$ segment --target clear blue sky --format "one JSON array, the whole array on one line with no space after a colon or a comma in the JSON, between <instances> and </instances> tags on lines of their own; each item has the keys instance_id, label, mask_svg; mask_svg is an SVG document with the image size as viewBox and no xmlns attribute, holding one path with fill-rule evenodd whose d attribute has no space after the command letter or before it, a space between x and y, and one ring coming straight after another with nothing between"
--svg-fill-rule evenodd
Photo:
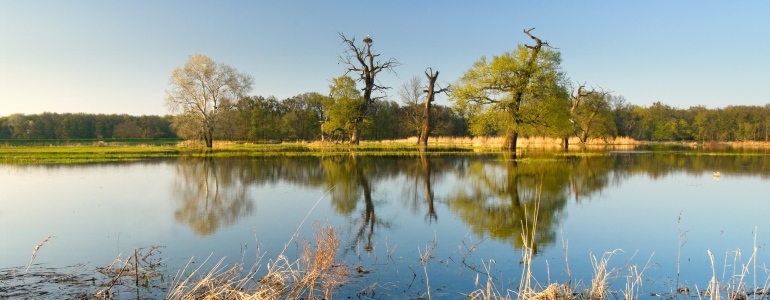
<instances>
[{"instance_id":1,"label":"clear blue sky","mask_svg":"<svg viewBox=\"0 0 770 300\"><path fill-rule=\"evenodd\" d=\"M383 58L394 57L402 63L395 74L382 73L380 82L393 88L389 96L398 102L396 90L404 81L430 67L440 71L439 83L452 83L481 56L494 56L531 41L521 30L536 27L534 34L560 49L563 60L562 66L570 79L611 90L635 104L647 106L656 101L683 109L697 104L713 108L731 105L764 105L770 103L770 1L352 1L74 1L0 0L0 117L15 113L67 112L147 114L167 115L163 102L172 69L183 65L191 54L202 53L254 77L253 95L275 96L281 99L307 92L328 93L329 79L342 75L345 69L336 59L344 50L337 32L360 39L370 33Z\"/></svg>"}]
</instances>

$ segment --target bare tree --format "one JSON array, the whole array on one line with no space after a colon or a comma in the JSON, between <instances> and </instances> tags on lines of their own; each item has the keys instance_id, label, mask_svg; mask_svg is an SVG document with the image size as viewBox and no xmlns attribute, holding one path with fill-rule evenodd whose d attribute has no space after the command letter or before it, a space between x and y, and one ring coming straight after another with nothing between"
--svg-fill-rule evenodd
<instances>
[{"instance_id":1,"label":"bare tree","mask_svg":"<svg viewBox=\"0 0 770 300\"><path fill-rule=\"evenodd\" d=\"M200 134L205 141L206 147L211 148L213 143L214 132L217 120L221 112L234 108L238 100L251 90L253 81L252 77L244 73L240 73L235 69L227 65L215 62L206 55L193 54L182 68L173 69L169 83L170 87L167 91L166 104L170 111L182 113L176 118L185 124L193 124L200 130Z\"/></svg>"},{"instance_id":2,"label":"bare tree","mask_svg":"<svg viewBox=\"0 0 770 300\"><path fill-rule=\"evenodd\" d=\"M433 71L431 67L425 70L425 74L429 81L427 90L424 91L427 93L425 103L425 107L422 120L422 128L418 143L420 145L423 147L427 147L427 142L428 138L431 128L431 104L434 100L435 95L439 93L446 92L448 88L439 88L439 90L435 90L436 88L436 82L439 72L437 71Z\"/></svg>"},{"instance_id":3,"label":"bare tree","mask_svg":"<svg viewBox=\"0 0 770 300\"><path fill-rule=\"evenodd\" d=\"M398 93L404 106L405 111L407 116L406 121L409 134L414 134L419 136L422 126L423 108L422 101L425 87L423 85L422 78L418 76L414 76L400 86Z\"/></svg>"},{"instance_id":4,"label":"bare tree","mask_svg":"<svg viewBox=\"0 0 770 300\"><path fill-rule=\"evenodd\" d=\"M593 89L590 91L585 91L585 82L581 84L579 83L576 91L575 88L570 82L570 99L572 105L570 109L570 121L575 127L576 125L575 116L576 110L582 100L582 98L591 94L594 93ZM569 146L569 135L563 141L563 145L566 150Z\"/></svg>"},{"instance_id":5,"label":"bare tree","mask_svg":"<svg viewBox=\"0 0 770 300\"><path fill-rule=\"evenodd\" d=\"M383 90L388 88L381 85L374 79L383 69L393 73L393 68L401 64L395 58L391 58L385 61L378 60L379 54L372 51L372 45L373 41L368 34L362 41L364 43L356 45L355 37L347 38L343 33L339 33L342 43L347 46L344 55L340 55L338 59L341 63L345 64L347 68L346 75L351 72L357 73L361 76L357 79L364 83L363 93L364 101L360 108L360 114L354 121L356 126L350 141L351 144L358 144L360 139L360 125L369 106L376 98L372 97L373 92Z\"/></svg>"}]
</instances>

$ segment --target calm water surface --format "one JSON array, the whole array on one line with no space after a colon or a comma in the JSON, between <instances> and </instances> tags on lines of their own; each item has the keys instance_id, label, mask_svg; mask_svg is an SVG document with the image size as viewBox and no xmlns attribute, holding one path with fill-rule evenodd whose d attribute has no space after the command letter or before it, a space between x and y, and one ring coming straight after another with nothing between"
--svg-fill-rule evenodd
<instances>
[{"instance_id":1,"label":"calm water surface","mask_svg":"<svg viewBox=\"0 0 770 300\"><path fill-rule=\"evenodd\" d=\"M644 292L667 293L675 286L679 243L681 247L681 282L705 289L713 271L708 249L714 253L717 278L726 281L751 259L756 237L757 261L761 267L770 262L767 246L770 239L770 155L763 153L712 153L665 151L611 151L605 152L525 153L516 160L504 155L381 157L350 156L261 158L185 158L114 164L22 166L0 165L0 268L27 267L33 248L47 236L56 236L38 252L35 262L50 267L82 264L94 268L110 263L121 253L132 253L136 247L164 246L162 255L169 270L181 269L187 262L212 264L224 256L226 263L253 263L259 249L263 264L275 259L288 242L287 256L295 258L302 238L312 239L314 223L337 226L342 243L339 259L372 272L351 277L350 290L341 292L353 295L361 288L376 283L379 297L411 298L425 294L427 287L419 253L433 252L427 268L432 297L460 298L476 289L475 277L489 269L499 290L515 289L521 277L522 236L534 233L521 225L536 224L533 271L540 284L568 281L568 267L574 282L591 282L593 258L614 250L609 265L617 270L616 288L623 288L630 265L644 272ZM758 270L758 277L764 286L769 273ZM291 239L296 230L300 238Z\"/></svg>"}]
</instances>

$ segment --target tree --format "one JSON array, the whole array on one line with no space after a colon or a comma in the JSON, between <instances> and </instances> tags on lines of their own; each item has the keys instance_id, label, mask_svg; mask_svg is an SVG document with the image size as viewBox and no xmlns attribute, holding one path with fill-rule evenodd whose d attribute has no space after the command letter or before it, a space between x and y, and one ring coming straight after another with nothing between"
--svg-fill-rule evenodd
<instances>
[{"instance_id":1,"label":"tree","mask_svg":"<svg viewBox=\"0 0 770 300\"><path fill-rule=\"evenodd\" d=\"M288 132L287 137L291 139L311 140L318 136L320 125L323 115L322 104L326 96L316 93L305 93L290 98L284 99L282 103L286 110L282 120L282 125Z\"/></svg>"},{"instance_id":2,"label":"tree","mask_svg":"<svg viewBox=\"0 0 770 300\"><path fill-rule=\"evenodd\" d=\"M170 88L167 92L166 105L172 113L177 112L181 113L175 120L189 126L197 127L208 148L212 147L214 132L220 112L232 109L240 98L252 89L252 77L244 73L240 73L231 66L215 62L206 55L193 54L182 68L173 69L169 84Z\"/></svg>"},{"instance_id":3,"label":"tree","mask_svg":"<svg viewBox=\"0 0 770 300\"><path fill-rule=\"evenodd\" d=\"M425 70L425 74L428 79L428 86L425 91L427 94L424 102L425 106L422 119L422 124L420 136L417 143L423 147L427 147L427 142L429 134L431 130L431 119L432 109L431 104L434 100L435 95L444 92L448 90L447 88L440 88L436 91L436 82L439 72L437 71L433 71L431 67Z\"/></svg>"},{"instance_id":4,"label":"tree","mask_svg":"<svg viewBox=\"0 0 770 300\"><path fill-rule=\"evenodd\" d=\"M424 88L422 78L418 76L413 76L401 85L398 91L398 93L404 106L404 110L405 114L404 118L407 131L410 135L414 135L419 136L422 125L423 109L422 101L424 92Z\"/></svg>"},{"instance_id":5,"label":"tree","mask_svg":"<svg viewBox=\"0 0 770 300\"><path fill-rule=\"evenodd\" d=\"M586 84L580 84L575 92L574 88L570 96L572 103L570 111L570 121L574 126L574 131L581 143L585 143L589 137L607 137L617 135L617 130L613 118L609 92L593 90L588 91L584 90ZM565 148L568 146L566 138L565 140Z\"/></svg>"},{"instance_id":6,"label":"tree","mask_svg":"<svg viewBox=\"0 0 770 300\"><path fill-rule=\"evenodd\" d=\"M348 39L343 33L338 34L347 48L344 56L339 56L339 61L347 66L346 76L349 72L360 73L359 81L364 82L363 95L364 102L358 108L358 117L352 120L352 131L350 144L359 144L361 130L360 126L364 118L368 111L369 105L377 99L372 97L373 92L389 88L380 85L376 83L375 78L381 71L385 70L392 72L394 67L401 65L396 59L391 58L383 62L376 58L381 55L372 51L371 47L373 41L369 35L362 40L363 44L357 46L355 42L355 37Z\"/></svg>"},{"instance_id":7,"label":"tree","mask_svg":"<svg viewBox=\"0 0 770 300\"><path fill-rule=\"evenodd\" d=\"M342 130L347 133L351 133L350 140L352 144L355 135L360 134L363 119L361 107L366 105L364 99L356 88L354 79L346 75L332 79L332 85L330 85L330 93L325 102L325 109L327 119L323 127L324 133L331 134L332 132Z\"/></svg>"},{"instance_id":8,"label":"tree","mask_svg":"<svg viewBox=\"0 0 770 300\"><path fill-rule=\"evenodd\" d=\"M514 152L519 132L528 130L533 133L548 127L556 128L568 120L568 98L564 84L564 75L560 70L560 54L550 49L547 43L530 34L533 28L523 32L535 41L535 46L519 45L515 51L496 56L489 61L484 57L477 61L459 80L454 86L452 96L459 110L470 117L470 128L476 134L503 134L505 138L503 148Z\"/></svg>"}]
</instances>

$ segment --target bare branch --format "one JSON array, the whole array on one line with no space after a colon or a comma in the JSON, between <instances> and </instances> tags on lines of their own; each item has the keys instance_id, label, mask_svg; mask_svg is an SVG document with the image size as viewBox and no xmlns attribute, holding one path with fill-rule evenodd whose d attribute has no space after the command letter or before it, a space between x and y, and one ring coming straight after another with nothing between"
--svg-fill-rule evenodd
<instances>
[{"instance_id":1,"label":"bare branch","mask_svg":"<svg viewBox=\"0 0 770 300\"><path fill-rule=\"evenodd\" d=\"M524 33L530 37L531 39L535 40L535 46L530 46L525 44L525 48L526 47L530 49L534 49L538 50L543 46L554 49L559 49L549 45L547 41L543 42L542 40L535 36L530 33L530 32L536 28L533 27L528 30L524 30Z\"/></svg>"}]
</instances>

